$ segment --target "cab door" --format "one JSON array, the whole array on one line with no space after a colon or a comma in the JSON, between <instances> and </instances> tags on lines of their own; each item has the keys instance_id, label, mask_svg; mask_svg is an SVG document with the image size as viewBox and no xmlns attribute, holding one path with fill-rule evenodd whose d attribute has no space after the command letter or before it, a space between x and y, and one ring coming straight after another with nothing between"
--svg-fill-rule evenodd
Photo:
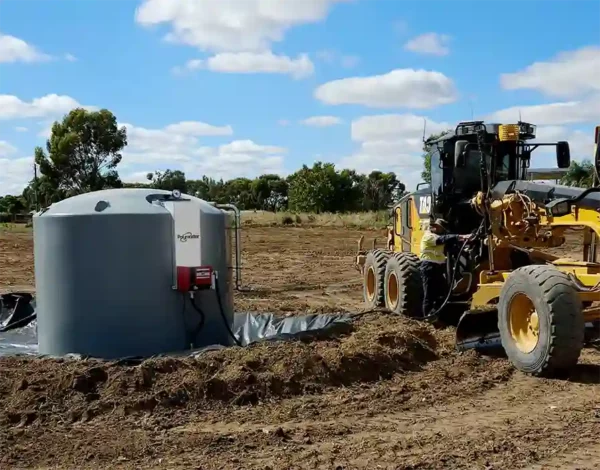
<instances>
[{"instance_id":1,"label":"cab door","mask_svg":"<svg viewBox=\"0 0 600 470\"><path fill-rule=\"evenodd\" d=\"M399 243L395 244L397 249L404 252L411 252L411 247L412 225L411 226L412 205L413 197L409 197L399 203L399 205L395 207L395 235Z\"/></svg>"}]
</instances>

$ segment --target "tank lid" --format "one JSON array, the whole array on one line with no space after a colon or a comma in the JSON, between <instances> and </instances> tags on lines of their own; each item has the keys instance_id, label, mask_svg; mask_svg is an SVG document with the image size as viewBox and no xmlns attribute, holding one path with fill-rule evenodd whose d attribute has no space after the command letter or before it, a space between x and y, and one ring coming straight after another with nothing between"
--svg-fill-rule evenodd
<instances>
[{"instance_id":1,"label":"tank lid","mask_svg":"<svg viewBox=\"0 0 600 470\"><path fill-rule=\"evenodd\" d=\"M167 212L163 206L153 201L172 194L170 191L141 188L121 188L97 191L74 196L53 204L46 210L34 215L34 217L53 215L58 216L62 215L115 214L154 214ZM222 212L203 200L183 193L180 198L193 200L199 206L202 212L219 213Z\"/></svg>"}]
</instances>

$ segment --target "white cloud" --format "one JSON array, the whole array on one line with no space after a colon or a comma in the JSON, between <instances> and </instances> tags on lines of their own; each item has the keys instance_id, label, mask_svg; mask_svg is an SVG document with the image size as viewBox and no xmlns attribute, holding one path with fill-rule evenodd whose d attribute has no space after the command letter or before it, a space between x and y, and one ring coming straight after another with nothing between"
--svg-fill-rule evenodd
<instances>
[{"instance_id":1,"label":"white cloud","mask_svg":"<svg viewBox=\"0 0 600 470\"><path fill-rule=\"evenodd\" d=\"M315 54L318 59L326 63L330 64L334 63L337 57L337 53L335 50L329 49L322 49L324 50L320 50Z\"/></svg>"},{"instance_id":2,"label":"white cloud","mask_svg":"<svg viewBox=\"0 0 600 470\"><path fill-rule=\"evenodd\" d=\"M562 52L547 62L537 62L520 71L501 75L500 81L503 88L508 90L523 89L533 89L552 96L565 98L579 96L589 92L600 92L600 80L598 79L600 71L600 46L589 46L574 51Z\"/></svg>"},{"instance_id":3,"label":"white cloud","mask_svg":"<svg viewBox=\"0 0 600 470\"><path fill-rule=\"evenodd\" d=\"M432 108L436 106L452 103L457 99L457 92L452 80L440 72L409 69L397 69L385 74L366 77L353 77L332 81L319 86L315 91L315 97L326 104L338 105L343 104L355 104L378 108L389 108L402 107L420 109Z\"/></svg>"},{"instance_id":4,"label":"white cloud","mask_svg":"<svg viewBox=\"0 0 600 470\"><path fill-rule=\"evenodd\" d=\"M207 135L222 136L232 134L231 126L212 126L204 123L190 122L183 122L169 125L161 129L149 129L129 124L123 124L128 130L128 144L123 153L123 160L118 170L125 181L145 181L145 174L156 170L175 169L183 170L188 178L197 178L206 175L217 178L233 178L241 176L254 176L267 172L283 172L283 156L288 150L279 146L257 144L251 140L237 140L217 146L201 146L198 137Z\"/></svg>"},{"instance_id":5,"label":"white cloud","mask_svg":"<svg viewBox=\"0 0 600 470\"><path fill-rule=\"evenodd\" d=\"M347 68L353 68L357 66L360 62L360 58L357 56L348 55L346 56L342 56L341 61L341 63L342 67Z\"/></svg>"},{"instance_id":6,"label":"white cloud","mask_svg":"<svg viewBox=\"0 0 600 470\"><path fill-rule=\"evenodd\" d=\"M27 63L42 62L52 60L51 56L41 52L38 49L19 38L13 36L0 33L0 63L6 63L23 62Z\"/></svg>"},{"instance_id":7,"label":"white cloud","mask_svg":"<svg viewBox=\"0 0 600 470\"><path fill-rule=\"evenodd\" d=\"M203 175L227 179L239 177L246 177L251 178L267 173L286 174L283 155L288 152L286 148L275 146L257 144L250 140L239 140L215 148L203 147L199 153L199 157L184 164L183 169L189 178L198 178Z\"/></svg>"},{"instance_id":8,"label":"white cloud","mask_svg":"<svg viewBox=\"0 0 600 470\"><path fill-rule=\"evenodd\" d=\"M183 66L176 66L171 69L172 73L176 75L183 75L187 72L190 72L204 68L205 60L201 59L191 59L186 62Z\"/></svg>"},{"instance_id":9,"label":"white cloud","mask_svg":"<svg viewBox=\"0 0 600 470\"><path fill-rule=\"evenodd\" d=\"M70 62L74 62L78 60L77 57L69 53L68 53L64 55L64 59Z\"/></svg>"},{"instance_id":10,"label":"white cloud","mask_svg":"<svg viewBox=\"0 0 600 470\"><path fill-rule=\"evenodd\" d=\"M410 148L406 148L407 140L389 141L375 141L363 143L355 153L349 156L343 158L336 162L336 167L341 168L350 168L366 174L376 170L387 172L394 172L400 181L405 184L408 190L414 190L416 186L421 180L420 174L423 169L423 160L420 155L415 151L415 141L410 144Z\"/></svg>"},{"instance_id":11,"label":"white cloud","mask_svg":"<svg viewBox=\"0 0 600 470\"><path fill-rule=\"evenodd\" d=\"M384 114L382 115L364 116L353 121L351 127L351 134L352 140L360 142L377 141L392 141L418 138L420 148L421 144L424 127L428 135L441 132L453 126L444 122L440 123L430 120L422 116L418 116L413 114Z\"/></svg>"},{"instance_id":12,"label":"white cloud","mask_svg":"<svg viewBox=\"0 0 600 470\"><path fill-rule=\"evenodd\" d=\"M126 183L146 183L144 184L150 183L146 176L150 173L154 173L155 169L149 169L146 171L138 171L121 175L120 176L122 181Z\"/></svg>"},{"instance_id":13,"label":"white cloud","mask_svg":"<svg viewBox=\"0 0 600 470\"><path fill-rule=\"evenodd\" d=\"M289 28L299 25L318 22L326 18L333 4L347 0L310 0L292 1L270 0L144 0L136 12L136 21L143 26L151 26L165 23L171 26L171 32L166 36L168 40L194 46L202 50L217 51L267 51L273 43L281 41Z\"/></svg>"},{"instance_id":14,"label":"white cloud","mask_svg":"<svg viewBox=\"0 0 600 470\"><path fill-rule=\"evenodd\" d=\"M306 78L314 73L314 66L309 57L305 54L300 54L296 59L283 55L276 55L269 51L260 53L248 52L222 53L218 54L205 60L197 59L193 59L187 62L183 68L179 67L174 68L174 72L179 73L185 70L191 71L205 68L211 71L225 73L242 73L246 74L261 73L288 74L297 79Z\"/></svg>"},{"instance_id":15,"label":"white cloud","mask_svg":"<svg viewBox=\"0 0 600 470\"><path fill-rule=\"evenodd\" d=\"M301 123L307 126L314 127L328 127L337 125L342 123L341 119L335 116L315 116L307 118L301 121Z\"/></svg>"},{"instance_id":16,"label":"white cloud","mask_svg":"<svg viewBox=\"0 0 600 470\"><path fill-rule=\"evenodd\" d=\"M355 67L359 64L360 60L359 56L351 55L343 55L332 49L324 49L316 52L316 57L323 62L331 65L338 63L344 68L350 69Z\"/></svg>"},{"instance_id":17,"label":"white cloud","mask_svg":"<svg viewBox=\"0 0 600 470\"><path fill-rule=\"evenodd\" d=\"M42 126L40 129L37 134L38 137L41 137L45 139L49 139L51 135L51 131L53 124L54 121L43 121L38 124Z\"/></svg>"},{"instance_id":18,"label":"white cloud","mask_svg":"<svg viewBox=\"0 0 600 470\"><path fill-rule=\"evenodd\" d=\"M542 126L537 129L536 138L532 143L539 142L553 143L559 141L565 141L569 142L571 157L574 160L593 159L594 137L592 127L589 130L575 129L565 126ZM555 147L538 147L532 154L532 167L549 166L556 167L555 152Z\"/></svg>"},{"instance_id":19,"label":"white cloud","mask_svg":"<svg viewBox=\"0 0 600 470\"><path fill-rule=\"evenodd\" d=\"M28 130L28 128L23 126L17 126L16 128L15 126L15 131L20 132L27 132Z\"/></svg>"},{"instance_id":20,"label":"white cloud","mask_svg":"<svg viewBox=\"0 0 600 470\"><path fill-rule=\"evenodd\" d=\"M126 123L121 124L127 128L128 144L124 153L129 155L128 161L139 163L144 163L150 161L188 161L192 151L199 146L198 136L219 136L230 135L234 132L230 126L215 126L201 122L191 121L184 121L169 125L161 129L149 129Z\"/></svg>"},{"instance_id":21,"label":"white cloud","mask_svg":"<svg viewBox=\"0 0 600 470\"><path fill-rule=\"evenodd\" d=\"M13 95L0 95L0 120L5 119L15 119L41 117L49 117L56 116L67 113L74 108L83 107L90 109L94 109L94 107L88 106L83 106L72 97L64 95L49 94L40 98L36 98L29 102L24 101Z\"/></svg>"},{"instance_id":22,"label":"white cloud","mask_svg":"<svg viewBox=\"0 0 600 470\"><path fill-rule=\"evenodd\" d=\"M423 127L426 117L409 114L384 114L380 115L364 116L353 121L351 128L351 134L352 140L360 143L360 147L355 153L340 160L336 166L351 168L366 173L376 170L395 172L399 178L409 189L413 189L420 180L420 174L423 168L422 151ZM452 128L453 124L442 122L438 122L427 119L427 134L437 133Z\"/></svg>"},{"instance_id":23,"label":"white cloud","mask_svg":"<svg viewBox=\"0 0 600 470\"><path fill-rule=\"evenodd\" d=\"M291 124L289 120L287 119L279 119L277 122L278 125L284 127L286 127L290 125Z\"/></svg>"},{"instance_id":24,"label":"white cloud","mask_svg":"<svg viewBox=\"0 0 600 470\"><path fill-rule=\"evenodd\" d=\"M16 195L21 194L23 190L27 185L33 176L33 157L29 157L13 159L5 158L0 158L0 196L7 195Z\"/></svg>"},{"instance_id":25,"label":"white cloud","mask_svg":"<svg viewBox=\"0 0 600 470\"><path fill-rule=\"evenodd\" d=\"M17 149L12 145L6 141L0 140L0 157L4 157L9 155L15 153Z\"/></svg>"},{"instance_id":26,"label":"white cloud","mask_svg":"<svg viewBox=\"0 0 600 470\"><path fill-rule=\"evenodd\" d=\"M164 129L168 132L172 132L178 134L196 136L225 136L234 134L231 125L221 126L216 126L197 121L183 121L178 123L169 125Z\"/></svg>"},{"instance_id":27,"label":"white cloud","mask_svg":"<svg viewBox=\"0 0 600 470\"><path fill-rule=\"evenodd\" d=\"M600 93L578 101L558 102L538 105L522 106L515 106L497 111L489 115L484 119L500 122L516 122L520 115L522 120L542 126L545 125L561 125L588 122L596 122L600 121Z\"/></svg>"},{"instance_id":28,"label":"white cloud","mask_svg":"<svg viewBox=\"0 0 600 470\"><path fill-rule=\"evenodd\" d=\"M411 39L405 43L404 48L409 51L424 54L440 56L448 55L450 51L449 44L451 39L448 35L431 32L429 33L422 34Z\"/></svg>"},{"instance_id":29,"label":"white cloud","mask_svg":"<svg viewBox=\"0 0 600 470\"><path fill-rule=\"evenodd\" d=\"M276 146L268 146L256 144L251 140L237 140L228 144L222 145L218 147L218 153L221 154L237 155L248 154L279 154L288 152L285 148Z\"/></svg>"}]
</instances>

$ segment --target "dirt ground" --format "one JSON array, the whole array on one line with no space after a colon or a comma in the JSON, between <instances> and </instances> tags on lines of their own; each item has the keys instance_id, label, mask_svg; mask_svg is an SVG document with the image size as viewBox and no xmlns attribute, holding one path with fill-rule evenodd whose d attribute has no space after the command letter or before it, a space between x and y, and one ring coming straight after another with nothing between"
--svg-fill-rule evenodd
<instances>
[{"instance_id":1,"label":"dirt ground","mask_svg":"<svg viewBox=\"0 0 600 470\"><path fill-rule=\"evenodd\" d=\"M600 468L600 350L586 348L579 364L565 380L536 379L516 372L506 360L483 357L471 352L458 355L452 348L453 333L392 316L371 313L363 315L351 328L335 331L320 340L274 343L211 352L194 359L156 359L141 364L18 358L0 359L0 468L135 469L403 469L570 470ZM287 313L357 311L362 309L360 278L352 263L358 237L365 232L331 228L268 227L243 229L243 283L246 289L236 297L236 309ZM0 231L0 290L33 289L32 243L29 231ZM566 250L576 249L577 242L570 240Z\"/></svg>"}]
</instances>

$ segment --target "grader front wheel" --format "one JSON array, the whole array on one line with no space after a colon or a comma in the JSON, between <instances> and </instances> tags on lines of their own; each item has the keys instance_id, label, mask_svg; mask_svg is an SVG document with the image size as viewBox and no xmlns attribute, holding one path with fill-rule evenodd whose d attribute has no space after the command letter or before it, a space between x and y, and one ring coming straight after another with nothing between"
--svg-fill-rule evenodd
<instances>
[{"instance_id":1,"label":"grader front wheel","mask_svg":"<svg viewBox=\"0 0 600 470\"><path fill-rule=\"evenodd\" d=\"M567 371L577 364L584 341L584 321L581 302L577 292L571 281L566 274L551 266L535 265L518 268L509 276L502 289L498 306L498 326L503 346L509 359L521 371L539 376L553 376Z\"/></svg>"}]
</instances>

